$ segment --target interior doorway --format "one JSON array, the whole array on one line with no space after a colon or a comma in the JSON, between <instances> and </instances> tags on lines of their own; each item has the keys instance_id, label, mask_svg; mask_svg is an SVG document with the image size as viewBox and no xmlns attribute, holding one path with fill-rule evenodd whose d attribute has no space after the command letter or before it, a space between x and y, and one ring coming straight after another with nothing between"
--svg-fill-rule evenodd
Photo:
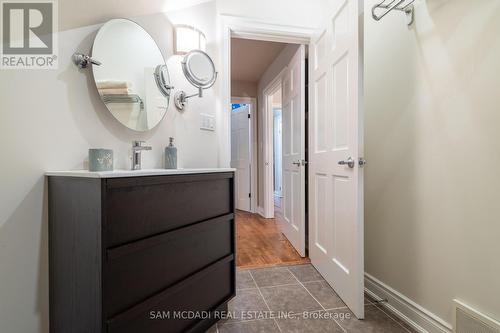
<instances>
[{"instance_id":1,"label":"interior doorway","mask_svg":"<svg viewBox=\"0 0 500 333\"><path fill-rule=\"evenodd\" d=\"M278 79L283 81L282 134L283 138L282 183L284 223L280 225L280 229L294 247L300 251L306 240L299 231L303 220L302 205L287 204L287 196L292 202L308 193L308 240L310 245L308 249L312 264L321 274L358 318L364 318L363 293L364 289L363 196L363 152L362 81L363 59L361 19L363 7L354 0L348 0L340 4L333 2L324 7L329 18L317 29L307 31L298 27L258 23L239 18L227 18L221 22L221 54L222 72L220 97L223 103L229 104L231 81L233 59L231 50L233 38L264 40L302 44L299 61L287 65L288 71ZM262 162L264 166L258 173L264 175L264 185L259 184L259 214L265 217L274 217L273 159L272 128L272 112L267 111L266 98L261 98L258 102L263 109L259 109L259 118L264 124L263 142L259 144L259 168ZM307 89L296 84L306 82L295 78L299 73L310 78L308 85L309 95L302 101L297 93ZM300 122L306 119L301 113L306 102L310 107L307 132ZM308 162L299 145L306 145L305 132L308 137ZM308 164L308 192L301 183ZM308 46L310 65L305 68L304 46ZM221 123L224 127L227 123L226 112L222 112ZM225 164L228 149L218 158ZM230 148L224 134L221 138L221 144ZM251 50L251 56L258 55L259 51ZM304 139L294 134L304 132Z\"/></svg>"},{"instance_id":2,"label":"interior doorway","mask_svg":"<svg viewBox=\"0 0 500 333\"><path fill-rule=\"evenodd\" d=\"M306 179L307 175L306 162L306 103L307 97L306 80L306 45L295 45L287 59L283 61L282 69L264 90L264 115L263 129L265 133L263 139L266 150L266 169L264 175L263 197L264 201L264 216L270 218L275 217L279 223L280 229L301 257L306 257L307 242L306 199ZM275 142L274 124L276 105L279 106L281 117L281 145L276 147ZM275 192L276 178L277 173L281 184L281 196L276 198ZM281 150L281 157L278 161L280 168L276 166L276 148Z\"/></svg>"},{"instance_id":3,"label":"interior doorway","mask_svg":"<svg viewBox=\"0 0 500 333\"><path fill-rule=\"evenodd\" d=\"M237 266L242 267L258 267L309 262L304 250L305 234L300 236L305 224L305 196L301 196L305 179L304 166L294 160L303 158L303 151L305 144L304 120L305 96L305 72L303 67L306 55L305 46L301 44L236 38L231 38L231 45L231 162L231 166L236 168L236 194ZM252 151L256 151L257 159L252 158ZM256 140L251 139L254 132ZM286 159L287 167L283 165Z\"/></svg>"}]
</instances>

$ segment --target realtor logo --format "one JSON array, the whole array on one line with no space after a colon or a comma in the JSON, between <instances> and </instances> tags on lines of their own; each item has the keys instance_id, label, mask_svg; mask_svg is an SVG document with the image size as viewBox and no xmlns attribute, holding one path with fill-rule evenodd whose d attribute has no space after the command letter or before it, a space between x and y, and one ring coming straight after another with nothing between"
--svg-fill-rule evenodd
<instances>
[{"instance_id":1,"label":"realtor logo","mask_svg":"<svg viewBox=\"0 0 500 333\"><path fill-rule=\"evenodd\" d=\"M10 0L1 2L2 33L1 48L1 69L53 69L57 68L56 42L56 4L52 1L21 1Z\"/></svg>"}]
</instances>

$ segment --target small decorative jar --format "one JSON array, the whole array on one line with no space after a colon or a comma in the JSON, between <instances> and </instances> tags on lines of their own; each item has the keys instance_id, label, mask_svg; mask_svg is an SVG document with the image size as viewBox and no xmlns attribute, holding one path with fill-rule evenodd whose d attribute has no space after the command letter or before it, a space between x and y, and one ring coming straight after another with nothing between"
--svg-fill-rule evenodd
<instances>
[{"instance_id":1,"label":"small decorative jar","mask_svg":"<svg viewBox=\"0 0 500 333\"><path fill-rule=\"evenodd\" d=\"M89 171L113 171L113 150L109 149L103 149L89 149Z\"/></svg>"}]
</instances>

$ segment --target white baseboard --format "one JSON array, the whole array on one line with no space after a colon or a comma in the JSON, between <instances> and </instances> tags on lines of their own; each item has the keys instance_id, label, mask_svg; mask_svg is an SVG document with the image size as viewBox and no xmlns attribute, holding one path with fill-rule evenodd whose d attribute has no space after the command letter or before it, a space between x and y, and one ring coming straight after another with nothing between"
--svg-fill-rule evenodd
<instances>
[{"instance_id":1,"label":"white baseboard","mask_svg":"<svg viewBox=\"0 0 500 333\"><path fill-rule=\"evenodd\" d=\"M257 214L258 214L263 217L265 218L265 213L263 207L259 207L258 205L257 210Z\"/></svg>"},{"instance_id":2,"label":"white baseboard","mask_svg":"<svg viewBox=\"0 0 500 333\"><path fill-rule=\"evenodd\" d=\"M428 310L417 304L404 295L393 289L374 277L367 273L365 273L365 290L367 294L376 299L387 299L388 302L379 304L382 306L416 330L416 331L424 333L451 333L453 330L451 325Z\"/></svg>"}]
</instances>

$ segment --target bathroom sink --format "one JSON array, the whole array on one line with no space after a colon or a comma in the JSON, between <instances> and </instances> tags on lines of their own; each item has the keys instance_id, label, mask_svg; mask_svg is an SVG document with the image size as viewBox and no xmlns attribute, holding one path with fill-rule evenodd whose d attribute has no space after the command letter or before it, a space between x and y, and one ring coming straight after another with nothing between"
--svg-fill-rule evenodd
<instances>
[{"instance_id":1,"label":"bathroom sink","mask_svg":"<svg viewBox=\"0 0 500 333\"><path fill-rule=\"evenodd\" d=\"M184 169L153 169L131 170L121 170L92 172L85 170L56 171L46 172L45 176L57 176L76 177L99 178L109 178L132 177L164 175L188 174L207 173L232 172L236 170L232 168L188 168Z\"/></svg>"}]
</instances>

